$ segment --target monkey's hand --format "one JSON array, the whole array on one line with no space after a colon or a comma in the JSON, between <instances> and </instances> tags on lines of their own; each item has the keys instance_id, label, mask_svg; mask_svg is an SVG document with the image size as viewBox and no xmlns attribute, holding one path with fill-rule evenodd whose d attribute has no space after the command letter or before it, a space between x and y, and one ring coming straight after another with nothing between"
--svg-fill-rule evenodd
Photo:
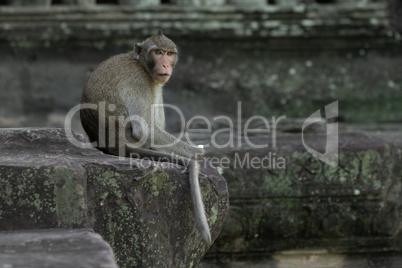
<instances>
[{"instance_id":1,"label":"monkey's hand","mask_svg":"<svg viewBox=\"0 0 402 268\"><path fill-rule=\"evenodd\" d=\"M202 159L205 153L205 150L204 150L202 145L198 145L200 146L194 147L195 153L194 153L193 157L190 157L195 160L199 160Z\"/></svg>"}]
</instances>

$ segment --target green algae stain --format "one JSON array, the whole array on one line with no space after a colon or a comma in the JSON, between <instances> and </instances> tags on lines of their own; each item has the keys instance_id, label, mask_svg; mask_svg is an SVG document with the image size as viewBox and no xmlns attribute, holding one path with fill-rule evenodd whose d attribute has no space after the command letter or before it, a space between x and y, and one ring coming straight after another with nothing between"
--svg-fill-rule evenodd
<instances>
[{"instance_id":1,"label":"green algae stain","mask_svg":"<svg viewBox=\"0 0 402 268\"><path fill-rule=\"evenodd\" d=\"M85 222L86 201L85 200L85 190L77 178L75 171L65 166L40 166L20 167L0 167L0 198L1 202L0 207L5 213L4 217L10 217L19 219L4 227L11 230L18 228L28 228L27 225L37 224L41 226L45 224L50 228L59 227L67 227L82 226ZM25 221L29 216L30 220ZM10 211L10 207L15 208Z\"/></svg>"},{"instance_id":2,"label":"green algae stain","mask_svg":"<svg viewBox=\"0 0 402 268\"><path fill-rule=\"evenodd\" d=\"M158 197L162 192L168 196L172 196L176 188L176 186L173 182L169 180L169 176L165 173L163 172L159 172L161 173L155 173L146 177L145 178L141 180L140 185L145 189L150 189L154 197Z\"/></svg>"},{"instance_id":3,"label":"green algae stain","mask_svg":"<svg viewBox=\"0 0 402 268\"><path fill-rule=\"evenodd\" d=\"M108 170L96 175L96 182L98 183L102 190L102 194L100 196L101 202L111 198L112 199L120 200L121 199L123 195L119 184L119 178L120 174L116 172L109 170Z\"/></svg>"},{"instance_id":4,"label":"green algae stain","mask_svg":"<svg viewBox=\"0 0 402 268\"><path fill-rule=\"evenodd\" d=\"M88 184L95 189L92 204L97 208L94 210L101 214L95 216L101 219L96 221L94 229L101 234L110 245L115 253L115 258L121 268L137 267L141 259L141 246L139 242L142 239L135 231L139 229L137 221L139 216L136 204L128 203L124 195L124 175L113 170L105 169L100 171L88 169Z\"/></svg>"},{"instance_id":5,"label":"green algae stain","mask_svg":"<svg viewBox=\"0 0 402 268\"><path fill-rule=\"evenodd\" d=\"M55 185L54 190L54 197L55 209L57 216L59 226L70 226L79 225L83 223L84 212L86 209L86 204L84 198L84 190L82 186L76 179L76 174L71 170L66 167L62 166L56 166L53 170L49 176L49 181Z\"/></svg>"},{"instance_id":6,"label":"green algae stain","mask_svg":"<svg viewBox=\"0 0 402 268\"><path fill-rule=\"evenodd\" d=\"M211 207L211 214L209 218L209 222L208 220L210 226L214 225L216 223L218 216L218 204L215 204L215 205Z\"/></svg>"}]
</instances>

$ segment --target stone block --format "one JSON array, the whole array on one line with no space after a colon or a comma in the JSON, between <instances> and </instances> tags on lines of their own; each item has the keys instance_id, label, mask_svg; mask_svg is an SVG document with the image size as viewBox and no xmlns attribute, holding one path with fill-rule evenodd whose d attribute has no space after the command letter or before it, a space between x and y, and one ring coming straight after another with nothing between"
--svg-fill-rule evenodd
<instances>
[{"instance_id":1,"label":"stone block","mask_svg":"<svg viewBox=\"0 0 402 268\"><path fill-rule=\"evenodd\" d=\"M0 134L0 231L8 231L26 229L34 230L48 228L92 228L110 244L116 255L116 261L120 267L190 267L198 264L209 247L202 240L194 219L193 205L191 201L188 176L184 167L174 164L153 162L149 160L129 159L104 154L93 148L86 147L82 148L74 146L67 137L75 137L77 142L81 140L63 129L1 129ZM200 174L200 184L213 241L218 236L229 208L227 187L225 179L205 161Z\"/></svg>"},{"instance_id":2,"label":"stone block","mask_svg":"<svg viewBox=\"0 0 402 268\"><path fill-rule=\"evenodd\" d=\"M114 260L113 252L108 243L103 240L101 236L88 229L77 229L75 230L37 230L9 232L0 232L0 267L7 268L22 267L39 268L48 267L71 268L81 267L82 268L119 268Z\"/></svg>"}]
</instances>

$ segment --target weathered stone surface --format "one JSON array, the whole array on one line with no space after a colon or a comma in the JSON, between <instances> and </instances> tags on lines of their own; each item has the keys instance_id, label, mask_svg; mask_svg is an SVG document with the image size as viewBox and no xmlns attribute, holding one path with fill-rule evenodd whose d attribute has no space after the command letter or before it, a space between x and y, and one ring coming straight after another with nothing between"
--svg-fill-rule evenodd
<instances>
[{"instance_id":1,"label":"weathered stone surface","mask_svg":"<svg viewBox=\"0 0 402 268\"><path fill-rule=\"evenodd\" d=\"M267 5L262 8L251 6L209 6L200 8L188 6L163 5L151 8L109 5L97 5L91 8L67 5L54 5L50 9L0 6L0 89L0 98L3 102L0 108L0 127L47 126L62 127L66 113L80 100L82 89L89 75L100 62L111 56L131 50L134 43L141 41L161 28L180 48L180 59L173 77L165 87L165 100L180 107L186 116L201 115L209 117L222 114L235 113L237 101L242 100L244 116L259 114L267 117L282 115L290 117L306 117L324 103L336 100L342 101L341 117L348 122L399 122L402 118L401 79L401 57L400 34L390 26L390 18L386 3L382 1L365 5L365 1L323 5L307 3L285 8L280 7L282 3L294 1L281 1L276 5Z\"/></svg>"},{"instance_id":2,"label":"weathered stone surface","mask_svg":"<svg viewBox=\"0 0 402 268\"><path fill-rule=\"evenodd\" d=\"M402 33L402 5L401 1L397 0L388 0L389 4L390 13L391 17L391 25L394 27L398 30L401 35Z\"/></svg>"},{"instance_id":3,"label":"weathered stone surface","mask_svg":"<svg viewBox=\"0 0 402 268\"><path fill-rule=\"evenodd\" d=\"M223 267L234 268L369 268L398 268L402 266L402 262L400 254L380 253L368 253L347 255L332 253L325 250L298 250L290 251L280 252L271 256L268 258L262 259L255 255L251 258L245 255L237 257L235 261L229 264L224 261L216 263L207 260L198 267L203 268L219 268Z\"/></svg>"},{"instance_id":4,"label":"weathered stone surface","mask_svg":"<svg viewBox=\"0 0 402 268\"><path fill-rule=\"evenodd\" d=\"M339 139L339 166L332 167L313 157L305 148L300 134L277 133L275 149L271 141L271 136L256 135L251 140L256 144L270 144L268 149L253 149L248 146L216 152L211 151L209 157L228 158L230 164L223 171L228 183L231 201L230 213L220 235L207 255L202 267L264 267L351 267L355 268L378 267L400 267L402 263L402 241L401 236L402 208L402 140L388 135L379 136L365 133L341 133ZM307 145L320 152L325 153L326 136L319 133L304 133L304 140ZM265 158L271 159L264 162L258 161ZM265 163L265 167L261 166L260 162Z\"/></svg>"},{"instance_id":5,"label":"weathered stone surface","mask_svg":"<svg viewBox=\"0 0 402 268\"><path fill-rule=\"evenodd\" d=\"M50 0L8 0L9 4L13 6L39 6L43 7L50 6L51 2Z\"/></svg>"},{"instance_id":6,"label":"weathered stone surface","mask_svg":"<svg viewBox=\"0 0 402 268\"><path fill-rule=\"evenodd\" d=\"M323 49L364 48L368 42L373 47L381 47L385 45L395 45L395 35L390 32L388 11L386 3L381 2L358 5L354 3L335 5L307 5L263 5L263 0L256 0L245 5L243 1L233 1L241 4L242 8L237 4L221 6L194 7L190 5L167 5L156 7L140 7L127 5L119 6L53 6L47 9L0 7L0 42L15 48L28 47L60 47L71 46L88 47L101 49L110 46L131 45L138 39L142 39L154 34L156 28L161 27L168 36L174 40L181 39L187 40L204 38L211 40L252 41L247 44L272 49L307 49L316 48ZM322 42L323 38L330 42ZM34 25L35 31L30 30Z\"/></svg>"},{"instance_id":7,"label":"weathered stone surface","mask_svg":"<svg viewBox=\"0 0 402 268\"><path fill-rule=\"evenodd\" d=\"M402 118L402 82L399 77L402 72L402 54L384 55L367 50L362 50L366 56L353 52L340 52L336 54L319 53L290 55L284 52L254 49L246 50L236 49L228 43L216 43L216 47L207 44L201 49L194 43L183 43L178 40L182 54L173 77L165 87L164 98L167 103L177 105L188 119L197 114L211 118L223 114L236 118L238 100L242 102L242 116L262 115L267 118L283 116L305 118L322 106L336 100L340 102L340 117L347 122L369 123L378 122L400 122ZM107 51L51 51L38 51L20 52L16 55L4 55L0 64L0 89L0 98L4 101L0 107L0 127L50 126L63 127L66 113L80 101L83 86L92 70L104 59L127 50L120 49ZM166 109L168 125L170 132L180 131L181 124L179 114L171 109ZM72 127L78 131L79 123ZM80 123L77 116L74 122Z\"/></svg>"},{"instance_id":8,"label":"weathered stone surface","mask_svg":"<svg viewBox=\"0 0 402 268\"><path fill-rule=\"evenodd\" d=\"M202 241L196 225L190 195L188 177L183 168L173 164L159 164L148 160L128 159L104 154L95 149L76 147L69 142L63 129L1 129L0 137L0 230L36 229L41 228L92 228L108 241L116 254L116 260L120 267L191 267L198 264L208 248ZM218 236L229 207L226 182L217 171L207 164L201 169L200 182L213 240Z\"/></svg>"},{"instance_id":9,"label":"weathered stone surface","mask_svg":"<svg viewBox=\"0 0 402 268\"><path fill-rule=\"evenodd\" d=\"M49 230L6 232L0 232L0 267L5 268L23 267L38 268L50 267L67 268L116 268L118 267L114 260L113 252L110 246L97 234L90 230L81 229L75 230Z\"/></svg>"}]
</instances>

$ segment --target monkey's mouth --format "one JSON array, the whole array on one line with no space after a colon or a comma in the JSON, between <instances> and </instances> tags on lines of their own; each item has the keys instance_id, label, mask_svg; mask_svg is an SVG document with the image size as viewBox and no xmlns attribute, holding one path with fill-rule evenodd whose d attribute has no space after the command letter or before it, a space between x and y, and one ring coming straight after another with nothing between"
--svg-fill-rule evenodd
<instances>
[{"instance_id":1,"label":"monkey's mouth","mask_svg":"<svg viewBox=\"0 0 402 268\"><path fill-rule=\"evenodd\" d=\"M158 74L158 76L170 76L170 74L168 73L160 73L162 74Z\"/></svg>"}]
</instances>

